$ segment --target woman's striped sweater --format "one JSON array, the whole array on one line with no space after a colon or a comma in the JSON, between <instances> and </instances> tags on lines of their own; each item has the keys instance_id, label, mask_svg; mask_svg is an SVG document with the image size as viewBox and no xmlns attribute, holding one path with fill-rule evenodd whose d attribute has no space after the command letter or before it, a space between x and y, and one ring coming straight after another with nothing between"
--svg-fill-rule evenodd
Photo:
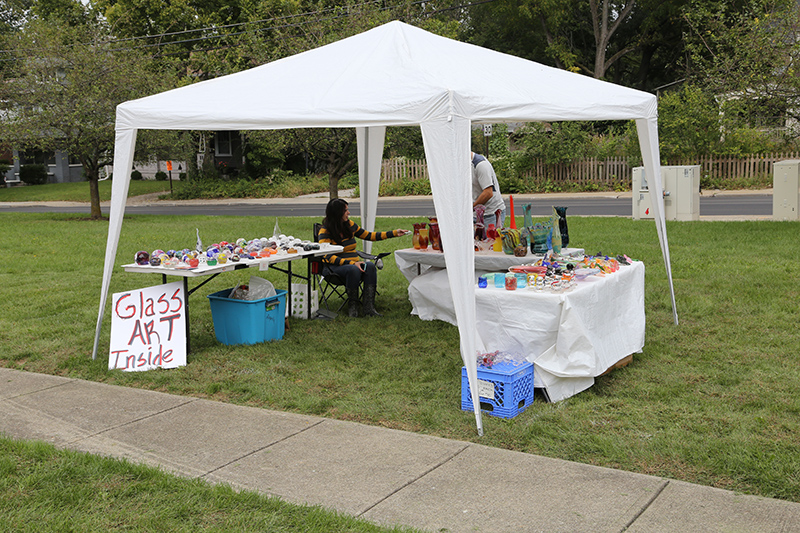
<instances>
[{"instance_id":1,"label":"woman's striped sweater","mask_svg":"<svg viewBox=\"0 0 800 533\"><path fill-rule=\"evenodd\" d=\"M340 242L332 236L324 226L320 228L318 238L319 242L339 245L344 247L344 251L334 254L330 254L323 256L323 261L335 265L355 264L356 262L363 261L357 254L357 243L356 238L372 241L378 241L399 236L395 234L395 230L383 232L370 232L365 230L351 220L349 220L350 226L354 236Z\"/></svg>"}]
</instances>

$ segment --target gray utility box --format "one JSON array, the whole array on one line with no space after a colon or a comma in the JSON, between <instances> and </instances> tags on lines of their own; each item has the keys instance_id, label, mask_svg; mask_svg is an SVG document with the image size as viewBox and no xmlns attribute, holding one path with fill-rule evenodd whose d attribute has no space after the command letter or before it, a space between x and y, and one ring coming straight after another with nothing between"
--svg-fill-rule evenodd
<instances>
[{"instance_id":1,"label":"gray utility box","mask_svg":"<svg viewBox=\"0 0 800 533\"><path fill-rule=\"evenodd\" d=\"M700 165L690 165L688 166L661 166L661 173L664 203L664 215L666 220L685 221L699 220ZM653 207L644 167L635 167L633 171L632 188L632 216L633 220L654 218Z\"/></svg>"},{"instance_id":2,"label":"gray utility box","mask_svg":"<svg viewBox=\"0 0 800 533\"><path fill-rule=\"evenodd\" d=\"M800 206L800 182L799 178L800 164L800 160L787 160L773 163L773 220L796 220L800 219L798 213Z\"/></svg>"}]
</instances>

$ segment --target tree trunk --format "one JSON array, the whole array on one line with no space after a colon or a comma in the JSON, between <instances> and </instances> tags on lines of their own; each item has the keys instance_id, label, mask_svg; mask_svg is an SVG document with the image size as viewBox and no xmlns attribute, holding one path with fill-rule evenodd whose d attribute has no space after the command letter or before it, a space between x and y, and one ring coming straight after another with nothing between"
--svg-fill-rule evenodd
<instances>
[{"instance_id":1,"label":"tree trunk","mask_svg":"<svg viewBox=\"0 0 800 533\"><path fill-rule=\"evenodd\" d=\"M329 180L329 199L334 199L339 197L338 192L338 186L339 176L332 172L328 174Z\"/></svg>"},{"instance_id":2,"label":"tree trunk","mask_svg":"<svg viewBox=\"0 0 800 533\"><path fill-rule=\"evenodd\" d=\"M93 220L97 220L102 219L102 215L100 203L98 172L84 166L84 170L88 180L90 188L90 204L91 202L90 217ZM121 177L116 179L122 179Z\"/></svg>"},{"instance_id":3,"label":"tree trunk","mask_svg":"<svg viewBox=\"0 0 800 533\"><path fill-rule=\"evenodd\" d=\"M357 163L357 158L355 157L343 162L342 162L337 153L329 158L328 171L329 169L329 193L330 199L339 198L338 181Z\"/></svg>"},{"instance_id":4,"label":"tree trunk","mask_svg":"<svg viewBox=\"0 0 800 533\"><path fill-rule=\"evenodd\" d=\"M589 0L595 40L595 60L593 78L602 79L610 65L633 48L628 48L615 54L611 59L607 60L607 51L612 37L621 24L629 15L635 5L635 0L630 0L624 3L621 8L612 15L611 10L612 6L609 0Z\"/></svg>"}]
</instances>

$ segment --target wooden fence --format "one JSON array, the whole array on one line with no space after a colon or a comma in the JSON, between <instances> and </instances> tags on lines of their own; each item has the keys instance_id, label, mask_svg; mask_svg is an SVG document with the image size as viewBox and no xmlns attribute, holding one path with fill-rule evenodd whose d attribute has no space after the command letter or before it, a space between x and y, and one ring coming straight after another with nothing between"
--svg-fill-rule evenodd
<instances>
[{"instance_id":1,"label":"wooden fence","mask_svg":"<svg viewBox=\"0 0 800 533\"><path fill-rule=\"evenodd\" d=\"M603 160L590 159L564 164L547 164L543 162L535 161L532 169L523 175L524 179L535 182L569 183L584 187L593 184L601 188L630 187L633 166L625 158L612 158ZM800 159L800 151L776 154L762 154L739 157L721 156L705 156L689 160L671 160L661 163L668 166L685 165L701 165L701 175L724 180L746 179L762 176L771 175L774 162L791 159ZM382 181L393 182L405 179L428 179L426 160L413 160L399 158L383 160L382 168Z\"/></svg>"},{"instance_id":2,"label":"wooden fence","mask_svg":"<svg viewBox=\"0 0 800 533\"><path fill-rule=\"evenodd\" d=\"M626 185L631 182L632 167L625 158L616 158L601 160L592 158L565 164L547 164L541 161L534 161L533 169L523 174L523 179L536 182L572 183L582 188L594 183L601 188L612 188Z\"/></svg>"},{"instance_id":3,"label":"wooden fence","mask_svg":"<svg viewBox=\"0 0 800 533\"><path fill-rule=\"evenodd\" d=\"M383 182L394 182L402 180L407 180L428 179L427 164L425 160L412 160L404 158L383 159L381 174Z\"/></svg>"},{"instance_id":4,"label":"wooden fence","mask_svg":"<svg viewBox=\"0 0 800 533\"><path fill-rule=\"evenodd\" d=\"M800 152L790 152L778 154L763 154L740 157L718 156L710 156L702 157L693 161L677 161L668 163L672 165L701 165L701 176L706 175L721 179L751 178L766 175L773 175L773 163L785 160L793 160L800 159Z\"/></svg>"}]
</instances>

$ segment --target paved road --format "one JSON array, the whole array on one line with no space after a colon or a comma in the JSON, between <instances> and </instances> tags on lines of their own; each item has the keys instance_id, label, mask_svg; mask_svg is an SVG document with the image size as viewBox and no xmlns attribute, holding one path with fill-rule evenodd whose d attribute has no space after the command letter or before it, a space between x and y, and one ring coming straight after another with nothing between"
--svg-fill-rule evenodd
<instances>
[{"instance_id":1,"label":"paved road","mask_svg":"<svg viewBox=\"0 0 800 533\"><path fill-rule=\"evenodd\" d=\"M126 214L163 214L257 216L321 216L324 210L325 198L300 198L289 200L281 199L201 201L187 201L181 202L163 201L151 202L140 205L131 200L126 210ZM536 195L515 197L515 212L520 216L522 203L531 203L533 216L548 216L553 205L564 205L569 207L568 214L575 216L632 216L632 202L629 194L617 197L602 195L589 196L573 195ZM732 217L769 218L772 214L772 195L761 193L756 194L728 193L702 195L700 201L700 217ZM429 197L379 199L378 216L426 216L434 213L433 200ZM0 204L0 212L26 212L89 213L89 205L73 203L56 203L50 204L29 202L24 204L6 203ZM352 200L350 206L354 216L359 216L360 210L357 200ZM109 208L105 204L102 209L107 215Z\"/></svg>"}]
</instances>

